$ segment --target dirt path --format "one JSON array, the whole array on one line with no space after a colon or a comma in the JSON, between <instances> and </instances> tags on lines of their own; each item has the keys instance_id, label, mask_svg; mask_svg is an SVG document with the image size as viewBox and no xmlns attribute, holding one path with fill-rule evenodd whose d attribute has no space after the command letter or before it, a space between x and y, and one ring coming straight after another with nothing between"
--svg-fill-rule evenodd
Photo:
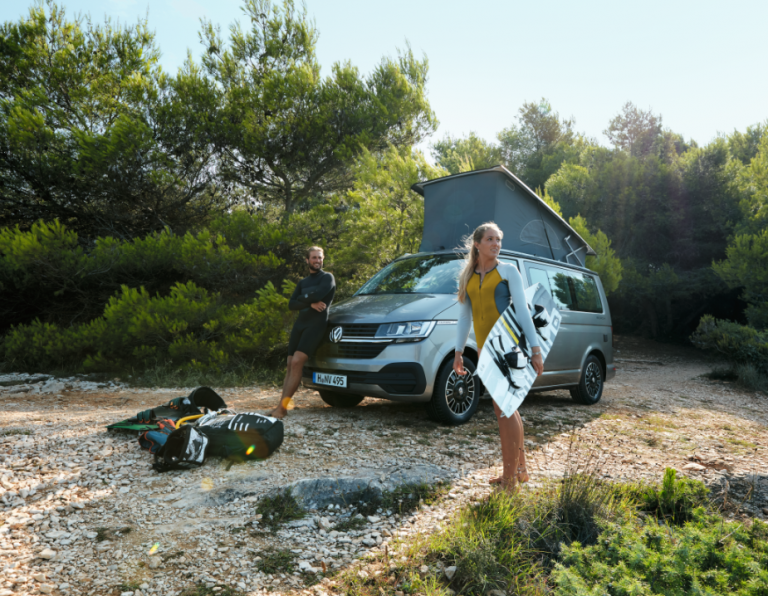
<instances>
[{"instance_id":1,"label":"dirt path","mask_svg":"<svg viewBox=\"0 0 768 596\"><path fill-rule=\"evenodd\" d=\"M265 571L266 549L272 545L290 549L303 569L343 568L395 538L431 531L449 518L451 510L488 493L487 480L500 460L497 430L490 401L484 401L473 421L461 427L444 428L427 421L423 408L369 399L351 411L327 408L315 393L303 392L298 397L299 408L288 416L284 445L269 461L231 466L214 458L199 470L156 475L132 436L106 433L104 425L189 392L185 390L140 391L117 387L30 396L0 386L0 586L0 595L44 593L81 594L175 594L198 583L229 586L247 593L305 591L306 575ZM730 516L768 517L768 450L766 396L744 392L727 383L708 381L700 376L712 367L694 350L623 338L617 356L619 372L596 407L577 406L564 390L530 396L521 409L527 432L531 486L586 462L606 478L658 480L667 465L708 483L717 495L727 495ZM310 517L272 535L254 531L260 523L253 507L261 495L302 478L369 476L385 479L403 469L418 470L430 465L454 486L440 503L407 516L384 510L361 522L359 529L334 530L334 524L349 517L353 510L343 507L310 512ZM220 392L230 406L239 411L266 410L277 401L276 391L247 388ZM320 593L331 588L326 580L309 591Z\"/></svg>"}]
</instances>

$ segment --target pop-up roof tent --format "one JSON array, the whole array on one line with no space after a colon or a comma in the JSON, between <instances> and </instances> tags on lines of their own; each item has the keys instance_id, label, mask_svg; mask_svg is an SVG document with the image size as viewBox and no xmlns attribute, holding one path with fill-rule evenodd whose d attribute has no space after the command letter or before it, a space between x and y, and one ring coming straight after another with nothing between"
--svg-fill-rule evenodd
<instances>
[{"instance_id":1,"label":"pop-up roof tent","mask_svg":"<svg viewBox=\"0 0 768 596\"><path fill-rule=\"evenodd\" d=\"M503 249L544 257L584 267L586 256L597 254L570 226L527 186L503 166L495 166L487 169L471 171L414 184L411 189L424 197L424 227L420 251L425 252L457 248L461 245L462 239L483 223L493 220L504 233Z\"/></svg>"}]
</instances>

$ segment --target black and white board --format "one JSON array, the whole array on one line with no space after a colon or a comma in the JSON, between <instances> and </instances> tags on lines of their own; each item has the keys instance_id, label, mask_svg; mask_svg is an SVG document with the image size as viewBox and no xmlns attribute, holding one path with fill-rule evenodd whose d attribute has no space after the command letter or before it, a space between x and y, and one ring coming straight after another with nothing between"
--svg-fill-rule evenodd
<instances>
[{"instance_id":1,"label":"black and white board","mask_svg":"<svg viewBox=\"0 0 768 596\"><path fill-rule=\"evenodd\" d=\"M479 377L505 416L511 416L520 407L537 376L530 362L532 351L512 306L509 306L502 314L491 330L482 349L476 373ZM537 283L528 288L525 293L527 306L532 316L538 337L538 343L545 361L560 328L562 317L550 294L544 287Z\"/></svg>"}]
</instances>

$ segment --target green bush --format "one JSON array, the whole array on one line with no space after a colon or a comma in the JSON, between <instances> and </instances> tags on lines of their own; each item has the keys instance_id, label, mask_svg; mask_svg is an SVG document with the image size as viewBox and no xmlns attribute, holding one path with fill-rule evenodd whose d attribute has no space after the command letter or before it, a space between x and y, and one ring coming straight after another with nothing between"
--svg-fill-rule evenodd
<instances>
[{"instance_id":1,"label":"green bush","mask_svg":"<svg viewBox=\"0 0 768 596\"><path fill-rule=\"evenodd\" d=\"M691 337L693 344L709 353L714 354L735 365L751 365L762 375L768 374L768 331L759 331L751 327L743 326L733 322L716 319L710 315L705 315L701 320L699 326Z\"/></svg>"},{"instance_id":2,"label":"green bush","mask_svg":"<svg viewBox=\"0 0 768 596\"><path fill-rule=\"evenodd\" d=\"M98 238L91 245L83 246L77 234L58 222L38 222L28 231L12 228L0 229L0 287L3 291L0 310L5 325L29 322L42 315L46 321L68 324L74 321L86 321L100 314L108 300L120 291L123 284L133 288L144 287L151 294L158 292L165 294L176 284L191 282L208 290L221 292L224 299L230 302L241 302L250 298L269 281L277 282L285 276L284 261L262 246L259 250L253 237L262 232L267 246L280 245L273 228L241 212L232 214L217 223L217 232L204 231L177 235L168 229L128 241L107 237ZM230 240L225 234L245 226L252 228L248 251L234 238Z\"/></svg>"},{"instance_id":3,"label":"green bush","mask_svg":"<svg viewBox=\"0 0 768 596\"><path fill-rule=\"evenodd\" d=\"M734 372L737 378L738 384L745 388L756 391L768 391L768 374L761 373L753 364L739 364L734 367Z\"/></svg>"},{"instance_id":4,"label":"green bush","mask_svg":"<svg viewBox=\"0 0 768 596\"><path fill-rule=\"evenodd\" d=\"M718 516L708 516L699 508L691 521L680 527L670 526L651 518L642 524L629 522L606 525L597 544L586 547L576 542L563 548L562 561L553 572L554 594L561 596L604 595L621 596L658 594L668 596L720 595L761 596L768 594L768 525L758 520L748 527L738 523L726 523Z\"/></svg>"},{"instance_id":5,"label":"green bush","mask_svg":"<svg viewBox=\"0 0 768 596\"><path fill-rule=\"evenodd\" d=\"M445 531L430 538L427 557L441 560L446 565L456 565L457 569L451 587L464 595L487 594L491 589L536 594L540 593L541 579L554 566L564 545L580 539L588 543L596 543L603 524L632 512L633 504L619 488L590 474L570 474L562 480L524 497L508 496L502 493L492 494L487 502L464 509Z\"/></svg>"},{"instance_id":6,"label":"green bush","mask_svg":"<svg viewBox=\"0 0 768 596\"><path fill-rule=\"evenodd\" d=\"M685 477L677 479L675 469L667 468L660 488L650 486L638 488L635 497L639 504L640 510L653 515L659 519L669 523L680 525L692 519L698 508L706 508L709 504L709 491L703 483Z\"/></svg>"},{"instance_id":7,"label":"green bush","mask_svg":"<svg viewBox=\"0 0 768 596\"><path fill-rule=\"evenodd\" d=\"M174 284L168 296L151 296L144 288L136 289L123 286L120 294L110 299L101 317L87 323L66 327L37 320L28 325L20 325L11 329L2 340L2 352L6 362L18 369L40 369L79 367L94 371L108 371L146 366L159 362L170 362L182 369L213 370L226 369L234 355L241 359L264 357L286 340L286 330L290 315L286 304L294 286L286 281L281 295L270 282L256 293L256 298L249 302L237 305L227 304L219 293L214 293L189 282Z\"/></svg>"}]
</instances>

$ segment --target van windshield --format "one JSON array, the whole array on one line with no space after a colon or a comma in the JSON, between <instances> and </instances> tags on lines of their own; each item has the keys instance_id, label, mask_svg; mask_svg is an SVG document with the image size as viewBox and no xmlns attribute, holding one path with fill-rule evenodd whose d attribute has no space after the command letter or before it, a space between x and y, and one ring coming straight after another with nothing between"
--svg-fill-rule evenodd
<instances>
[{"instance_id":1,"label":"van windshield","mask_svg":"<svg viewBox=\"0 0 768 596\"><path fill-rule=\"evenodd\" d=\"M464 260L456 255L448 254L419 256L397 260L388 265L362 286L356 295L393 294L456 294L458 289L458 277Z\"/></svg>"}]
</instances>

